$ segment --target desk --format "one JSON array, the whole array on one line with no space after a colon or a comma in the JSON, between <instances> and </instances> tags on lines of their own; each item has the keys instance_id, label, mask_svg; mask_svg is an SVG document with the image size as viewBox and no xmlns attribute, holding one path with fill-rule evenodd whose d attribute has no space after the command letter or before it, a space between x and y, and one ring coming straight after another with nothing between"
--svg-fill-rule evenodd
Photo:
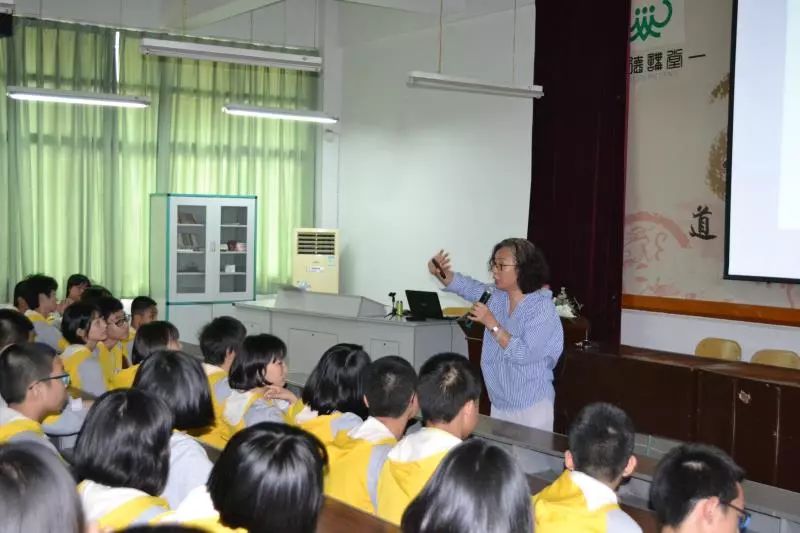
<instances>
[{"instance_id":1,"label":"desk","mask_svg":"<svg viewBox=\"0 0 800 533\"><path fill-rule=\"evenodd\" d=\"M356 509L334 499L326 497L317 525L317 533L400 533L399 528L376 517Z\"/></svg>"}]
</instances>

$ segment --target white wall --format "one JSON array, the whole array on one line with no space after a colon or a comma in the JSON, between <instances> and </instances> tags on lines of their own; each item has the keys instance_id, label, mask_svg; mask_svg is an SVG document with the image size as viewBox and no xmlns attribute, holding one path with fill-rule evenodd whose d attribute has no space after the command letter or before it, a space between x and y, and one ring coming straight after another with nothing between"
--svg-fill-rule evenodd
<instances>
[{"instance_id":1,"label":"white wall","mask_svg":"<svg viewBox=\"0 0 800 533\"><path fill-rule=\"evenodd\" d=\"M742 360L749 361L755 351L768 348L787 349L800 353L800 329L792 327L778 326L745 322L630 310L622 310L621 340L623 344L682 353L694 353L695 346L702 339L708 337L718 337L736 340L742 346Z\"/></svg>"},{"instance_id":2,"label":"white wall","mask_svg":"<svg viewBox=\"0 0 800 533\"><path fill-rule=\"evenodd\" d=\"M526 236L527 230L531 167L532 102L528 100L408 88L406 82L408 70L436 70L438 34L438 16L341 3L338 15L342 45L342 120L339 130L338 219L343 244L342 291L386 302L388 292L409 289L436 290L436 281L426 273L426 260L441 247L451 250L456 268L482 279L488 279L487 260L493 244L508 236ZM507 10L449 21L445 29L444 72L510 84L512 76L512 1ZM533 59L533 5L526 5L517 12L517 83L531 83ZM443 305L462 305L460 299L444 295Z\"/></svg>"}]
</instances>

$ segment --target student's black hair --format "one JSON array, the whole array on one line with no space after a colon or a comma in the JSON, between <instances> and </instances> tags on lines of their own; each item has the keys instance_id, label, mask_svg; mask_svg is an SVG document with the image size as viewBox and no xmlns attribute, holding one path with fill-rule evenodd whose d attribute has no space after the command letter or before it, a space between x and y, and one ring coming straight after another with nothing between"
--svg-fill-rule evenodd
<instances>
[{"instance_id":1,"label":"student's black hair","mask_svg":"<svg viewBox=\"0 0 800 533\"><path fill-rule=\"evenodd\" d=\"M172 341L175 342L179 341L179 331L173 324L167 321L154 321L140 326L135 335L131 356L132 360L132 364L140 364L152 354L158 351L167 349L168 344Z\"/></svg>"},{"instance_id":2,"label":"student's black hair","mask_svg":"<svg viewBox=\"0 0 800 533\"><path fill-rule=\"evenodd\" d=\"M33 330L33 324L26 316L15 309L0 309L0 351L6 345L28 342L30 334Z\"/></svg>"},{"instance_id":3,"label":"student's black hair","mask_svg":"<svg viewBox=\"0 0 800 533\"><path fill-rule=\"evenodd\" d=\"M522 292L526 294L539 290L549 279L549 267L541 249L526 239L518 238L507 238L496 244L493 249L489 262L490 270L496 253L502 248L508 248L512 251L516 265L517 277L517 284Z\"/></svg>"},{"instance_id":4,"label":"student's black hair","mask_svg":"<svg viewBox=\"0 0 800 533\"><path fill-rule=\"evenodd\" d=\"M133 385L136 388L148 391L164 400L173 412L175 429L184 431L203 428L212 424L214 420L214 414L209 383L201 363L190 355L179 351L161 350L152 354L139 365Z\"/></svg>"},{"instance_id":5,"label":"student's black hair","mask_svg":"<svg viewBox=\"0 0 800 533\"><path fill-rule=\"evenodd\" d=\"M481 393L481 384L479 375L467 358L459 354L448 352L433 356L424 363L420 370L417 391L418 400L423 419L427 422L438 422L449 423L456 417L464 405L470 401L478 401Z\"/></svg>"},{"instance_id":6,"label":"student's black hair","mask_svg":"<svg viewBox=\"0 0 800 533\"><path fill-rule=\"evenodd\" d=\"M20 442L0 445L0 518L0 531L5 533L18 532L44 532L55 531L67 533L85 533L85 520L81 503L72 476L58 456L40 444L32 442Z\"/></svg>"},{"instance_id":7,"label":"student's black hair","mask_svg":"<svg viewBox=\"0 0 800 533\"><path fill-rule=\"evenodd\" d=\"M398 418L405 413L416 391L417 383L417 375L412 365L406 360L398 356L386 356L373 361L367 368L365 378L365 395L369 405L369 415L378 417Z\"/></svg>"},{"instance_id":8,"label":"student's black hair","mask_svg":"<svg viewBox=\"0 0 800 533\"><path fill-rule=\"evenodd\" d=\"M90 279L86 276L82 274L72 274L67 279L65 296L69 296L69 293L72 287L84 285L88 288L92 286Z\"/></svg>"},{"instance_id":9,"label":"student's black hair","mask_svg":"<svg viewBox=\"0 0 800 533\"><path fill-rule=\"evenodd\" d=\"M370 358L360 345L341 343L329 348L322 356L312 371L303 389L302 400L304 404L322 415L328 415L335 411L355 413L364 420L368 415L368 410L363 400L365 371L370 362Z\"/></svg>"},{"instance_id":10,"label":"student's black hair","mask_svg":"<svg viewBox=\"0 0 800 533\"><path fill-rule=\"evenodd\" d=\"M238 319L228 316L221 316L214 319L203 327L199 335L199 341L202 354L206 363L217 366L222 365L226 357L226 353L230 350L238 354L242 343L247 334L245 326Z\"/></svg>"},{"instance_id":11,"label":"student's black hair","mask_svg":"<svg viewBox=\"0 0 800 533\"><path fill-rule=\"evenodd\" d=\"M19 307L19 300L24 300L27 306L26 291L26 284L27 280L23 279L16 284L14 288L13 295L13 304L15 307Z\"/></svg>"},{"instance_id":12,"label":"student's black hair","mask_svg":"<svg viewBox=\"0 0 800 533\"><path fill-rule=\"evenodd\" d=\"M598 402L588 405L581 409L570 426L568 436L570 452L573 458L575 469L605 483L612 483L620 477L634 452L635 432L632 421L622 409L607 403Z\"/></svg>"},{"instance_id":13,"label":"student's black hair","mask_svg":"<svg viewBox=\"0 0 800 533\"><path fill-rule=\"evenodd\" d=\"M164 401L152 394L138 389L122 389L104 393L91 407L77 441L73 456L74 471L79 480L89 480L112 487L134 488L155 496L161 494L165 486L169 469L169 443L172 432L173 418L170 409Z\"/></svg>"},{"instance_id":14,"label":"student's black hair","mask_svg":"<svg viewBox=\"0 0 800 533\"><path fill-rule=\"evenodd\" d=\"M125 309L121 301L111 296L104 296L97 299L96 304L102 318L107 319L111 314Z\"/></svg>"},{"instance_id":15,"label":"student's black hair","mask_svg":"<svg viewBox=\"0 0 800 533\"><path fill-rule=\"evenodd\" d=\"M111 292L106 288L102 286L98 285L93 285L89 287L82 293L80 301L92 304L97 305L99 299L105 297L109 297L113 296Z\"/></svg>"},{"instance_id":16,"label":"student's black hair","mask_svg":"<svg viewBox=\"0 0 800 533\"><path fill-rule=\"evenodd\" d=\"M56 351L51 347L42 343L27 343L13 344L5 348L0 354L0 394L8 404L16 404L24 402L29 387L36 382L50 376L53 368L53 360L57 355Z\"/></svg>"},{"instance_id":17,"label":"student's black hair","mask_svg":"<svg viewBox=\"0 0 800 533\"><path fill-rule=\"evenodd\" d=\"M650 488L650 503L656 514L658 522L663 526L678 527L690 513L699 500L716 496L722 504L730 504L738 495L737 484L744 480L744 471L723 451L713 446L692 443L678 446L668 452L657 465Z\"/></svg>"},{"instance_id":18,"label":"student's black hair","mask_svg":"<svg viewBox=\"0 0 800 533\"><path fill-rule=\"evenodd\" d=\"M90 327L93 319L100 316L100 311L95 305L82 301L73 304L64 309L61 324L61 331L64 338L72 344L85 344L85 341L77 334L78 330L83 330L88 333Z\"/></svg>"},{"instance_id":19,"label":"student's black hair","mask_svg":"<svg viewBox=\"0 0 800 533\"><path fill-rule=\"evenodd\" d=\"M231 388L244 391L271 385L266 379L266 366L275 361L281 361L285 359L287 350L285 343L277 337L269 334L246 336L232 364L229 374L229 384Z\"/></svg>"},{"instance_id":20,"label":"student's black hair","mask_svg":"<svg viewBox=\"0 0 800 533\"><path fill-rule=\"evenodd\" d=\"M157 302L151 298L147 296L137 296L132 300L131 305L131 315L136 315L141 314L145 312L152 307L157 307Z\"/></svg>"},{"instance_id":21,"label":"student's black hair","mask_svg":"<svg viewBox=\"0 0 800 533\"><path fill-rule=\"evenodd\" d=\"M163 524L159 525L142 525L130 527L120 530L116 530L122 533L207 533L208 529L201 529L179 524Z\"/></svg>"},{"instance_id":22,"label":"student's black hair","mask_svg":"<svg viewBox=\"0 0 800 533\"><path fill-rule=\"evenodd\" d=\"M479 439L470 439L451 450L438 466L434 474L422 491L408 506L403 515L401 525L403 533L424 533L481 531L499 533L530 533L533 529L530 491L525 474L509 453L498 447Z\"/></svg>"},{"instance_id":23,"label":"student's black hair","mask_svg":"<svg viewBox=\"0 0 800 533\"><path fill-rule=\"evenodd\" d=\"M34 274L26 278L24 283L23 296L30 309L34 310L39 308L39 295L42 294L49 298L51 292L57 291L58 287L58 283L54 278L40 274Z\"/></svg>"},{"instance_id":24,"label":"student's black hair","mask_svg":"<svg viewBox=\"0 0 800 533\"><path fill-rule=\"evenodd\" d=\"M328 461L324 446L316 437L298 428L279 423L263 422L244 429L233 436L212 469L207 485L214 507L219 513L222 524L231 528L244 528L250 533L312 533L316 530L317 520L323 501L323 473Z\"/></svg>"}]
</instances>

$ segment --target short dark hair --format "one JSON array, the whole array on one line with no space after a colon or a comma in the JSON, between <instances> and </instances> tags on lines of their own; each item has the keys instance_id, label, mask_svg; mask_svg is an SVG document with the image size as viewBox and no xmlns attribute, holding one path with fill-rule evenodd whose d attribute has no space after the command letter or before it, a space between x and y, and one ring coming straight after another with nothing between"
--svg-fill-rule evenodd
<instances>
[{"instance_id":1,"label":"short dark hair","mask_svg":"<svg viewBox=\"0 0 800 533\"><path fill-rule=\"evenodd\" d=\"M650 488L650 506L655 510L659 523L665 526L678 527L691 512L698 500L716 496L722 503L731 503L738 495L737 484L744 480L744 471L723 451L715 447L702 444L683 444L672 449L661 459L656 468Z\"/></svg>"},{"instance_id":2,"label":"short dark hair","mask_svg":"<svg viewBox=\"0 0 800 533\"><path fill-rule=\"evenodd\" d=\"M7 345L28 342L30 335L34 328L32 323L26 316L15 309L0 309L0 349Z\"/></svg>"},{"instance_id":3,"label":"short dark hair","mask_svg":"<svg viewBox=\"0 0 800 533\"><path fill-rule=\"evenodd\" d=\"M140 364L133 385L136 388L148 391L165 401L172 411L174 418L174 430L189 430L203 428L212 424L214 420L214 414L209 382L200 362L190 355L179 351L161 350L154 353Z\"/></svg>"},{"instance_id":4,"label":"short dark hair","mask_svg":"<svg viewBox=\"0 0 800 533\"><path fill-rule=\"evenodd\" d=\"M169 443L172 432L173 420L169 407L164 401L152 394L138 389L121 389L104 393L94 404L89 412L76 444L73 457L74 472L80 480L86 479L113 487L135 488L154 496L160 495L165 486L169 469Z\"/></svg>"},{"instance_id":5,"label":"short dark hair","mask_svg":"<svg viewBox=\"0 0 800 533\"><path fill-rule=\"evenodd\" d=\"M66 290L65 295L68 296L71 289L76 286L85 285L87 286L87 288L92 286L90 279L86 276L82 274L73 274L68 277L66 284Z\"/></svg>"},{"instance_id":6,"label":"short dark hair","mask_svg":"<svg viewBox=\"0 0 800 533\"><path fill-rule=\"evenodd\" d=\"M179 341L179 331L173 324L167 321L154 321L139 327L134 338L131 356L132 360L132 364L140 364L152 354L158 351L166 349L170 341L176 342Z\"/></svg>"},{"instance_id":7,"label":"short dark hair","mask_svg":"<svg viewBox=\"0 0 800 533\"><path fill-rule=\"evenodd\" d=\"M53 368L53 360L57 354L53 348L42 343L27 343L13 344L5 348L0 354L0 394L8 404L18 404L24 402L29 386L34 383L50 376Z\"/></svg>"},{"instance_id":8,"label":"short dark hair","mask_svg":"<svg viewBox=\"0 0 800 533\"><path fill-rule=\"evenodd\" d=\"M417 393L419 403L423 418L427 422L438 422L449 423L455 418L466 403L470 401L478 401L481 393L481 387L480 376L467 358L457 353L446 352L435 355L426 361L420 369Z\"/></svg>"},{"instance_id":9,"label":"short dark hair","mask_svg":"<svg viewBox=\"0 0 800 533\"><path fill-rule=\"evenodd\" d=\"M493 249L489 262L490 270L496 253L502 248L509 248L513 253L516 262L517 278L517 283L522 293L527 294L539 290L549 279L550 274L547 262L541 250L527 239L517 238L507 238L496 244Z\"/></svg>"},{"instance_id":10,"label":"short dark hair","mask_svg":"<svg viewBox=\"0 0 800 533\"><path fill-rule=\"evenodd\" d=\"M470 439L452 449L444 458L422 491L407 507L402 518L401 528L404 533L433 533L443 531L488 531L500 533L529 532L533 530L533 523L530 492L526 477L516 461L505 450L479 439Z\"/></svg>"},{"instance_id":11,"label":"short dark hair","mask_svg":"<svg viewBox=\"0 0 800 533\"><path fill-rule=\"evenodd\" d=\"M39 295L43 294L48 298L52 292L57 291L58 287L58 283L54 278L40 274L34 274L27 277L24 284L23 296L30 309L35 309L39 308Z\"/></svg>"},{"instance_id":12,"label":"short dark hair","mask_svg":"<svg viewBox=\"0 0 800 533\"><path fill-rule=\"evenodd\" d=\"M82 301L73 304L64 309L61 324L61 331L64 338L72 344L83 344L86 342L77 334L78 330L88 331L94 318L100 316L100 311L95 305Z\"/></svg>"},{"instance_id":13,"label":"short dark hair","mask_svg":"<svg viewBox=\"0 0 800 533\"><path fill-rule=\"evenodd\" d=\"M81 503L72 477L58 456L40 444L32 442L20 442L0 445L0 515L2 519L2 532L41 531L58 531L68 533L83 533L85 529L85 520Z\"/></svg>"},{"instance_id":14,"label":"short dark hair","mask_svg":"<svg viewBox=\"0 0 800 533\"><path fill-rule=\"evenodd\" d=\"M19 307L19 300L24 300L27 306L26 291L26 286L27 280L23 279L16 284L14 288L13 297L13 304L15 307Z\"/></svg>"},{"instance_id":15,"label":"short dark hair","mask_svg":"<svg viewBox=\"0 0 800 533\"><path fill-rule=\"evenodd\" d=\"M385 356L374 361L367 367L365 379L365 395L368 402L369 415L380 417L396 418L402 416L406 411L413 396L416 392L417 382L417 375L412 365L406 360L398 356Z\"/></svg>"},{"instance_id":16,"label":"short dark hair","mask_svg":"<svg viewBox=\"0 0 800 533\"><path fill-rule=\"evenodd\" d=\"M271 362L285 360L287 348L284 342L278 337L268 334L260 334L246 337L242 343L241 348L233 362L229 375L229 384L231 388L239 390L247 390L272 385L266 379L265 368Z\"/></svg>"},{"instance_id":17,"label":"short dark hair","mask_svg":"<svg viewBox=\"0 0 800 533\"><path fill-rule=\"evenodd\" d=\"M147 296L137 296L132 300L131 305L131 315L137 315L146 312L149 308L153 307L157 307L157 302L153 299Z\"/></svg>"},{"instance_id":18,"label":"short dark hair","mask_svg":"<svg viewBox=\"0 0 800 533\"><path fill-rule=\"evenodd\" d=\"M588 405L581 409L570 426L568 435L569 449L574 461L575 469L603 482L610 483L616 480L623 472L634 451L635 439L635 431L632 421L622 409L607 403L597 402Z\"/></svg>"},{"instance_id":19,"label":"short dark hair","mask_svg":"<svg viewBox=\"0 0 800 533\"><path fill-rule=\"evenodd\" d=\"M102 286L98 285L93 285L89 287L82 293L80 301L96 305L99 299L105 297L109 297L113 296L111 292L106 288Z\"/></svg>"},{"instance_id":20,"label":"short dark hair","mask_svg":"<svg viewBox=\"0 0 800 533\"><path fill-rule=\"evenodd\" d=\"M118 531L121 533L207 533L208 529L200 529L193 527L176 523L174 524L142 525L129 527Z\"/></svg>"},{"instance_id":21,"label":"short dark hair","mask_svg":"<svg viewBox=\"0 0 800 533\"><path fill-rule=\"evenodd\" d=\"M96 304L102 318L107 319L112 314L124 309L122 302L112 296L105 296L97 298Z\"/></svg>"},{"instance_id":22,"label":"short dark hair","mask_svg":"<svg viewBox=\"0 0 800 533\"><path fill-rule=\"evenodd\" d=\"M327 464L327 454L323 445L316 437L298 428L279 423L263 422L244 429L233 436L212 469L207 485L214 507L219 513L222 524L231 528L243 528L252 533L268 532L275 533L311 533L316 531L317 518L323 503L323 471Z\"/></svg>"},{"instance_id":23,"label":"short dark hair","mask_svg":"<svg viewBox=\"0 0 800 533\"><path fill-rule=\"evenodd\" d=\"M209 364L220 366L224 361L227 351L232 350L238 354L247 332L243 324L235 318L228 316L221 316L214 319L203 327L199 336L199 341L204 360Z\"/></svg>"},{"instance_id":24,"label":"short dark hair","mask_svg":"<svg viewBox=\"0 0 800 533\"><path fill-rule=\"evenodd\" d=\"M335 411L355 413L364 420L368 415L368 410L363 400L364 392L364 377L365 371L370 362L370 358L361 345L342 343L329 348L322 356L312 371L303 389L302 400L305 405L323 415L328 415Z\"/></svg>"}]
</instances>

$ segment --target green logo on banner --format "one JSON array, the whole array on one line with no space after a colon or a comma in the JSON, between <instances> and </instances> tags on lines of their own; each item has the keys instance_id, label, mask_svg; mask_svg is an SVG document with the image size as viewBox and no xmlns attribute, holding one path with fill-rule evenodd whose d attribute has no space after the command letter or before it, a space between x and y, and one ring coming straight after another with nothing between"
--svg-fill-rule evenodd
<instances>
[{"instance_id":1,"label":"green logo on banner","mask_svg":"<svg viewBox=\"0 0 800 533\"><path fill-rule=\"evenodd\" d=\"M668 25L672 17L673 12L673 8L670 0L662 0L662 4L666 7L667 11L666 16L661 20L657 20L655 15L656 7L653 5L636 8L634 12L634 20L633 25L630 30L630 41L633 42L639 39L644 42L650 37L655 37L657 38L661 36L661 30Z\"/></svg>"}]
</instances>

